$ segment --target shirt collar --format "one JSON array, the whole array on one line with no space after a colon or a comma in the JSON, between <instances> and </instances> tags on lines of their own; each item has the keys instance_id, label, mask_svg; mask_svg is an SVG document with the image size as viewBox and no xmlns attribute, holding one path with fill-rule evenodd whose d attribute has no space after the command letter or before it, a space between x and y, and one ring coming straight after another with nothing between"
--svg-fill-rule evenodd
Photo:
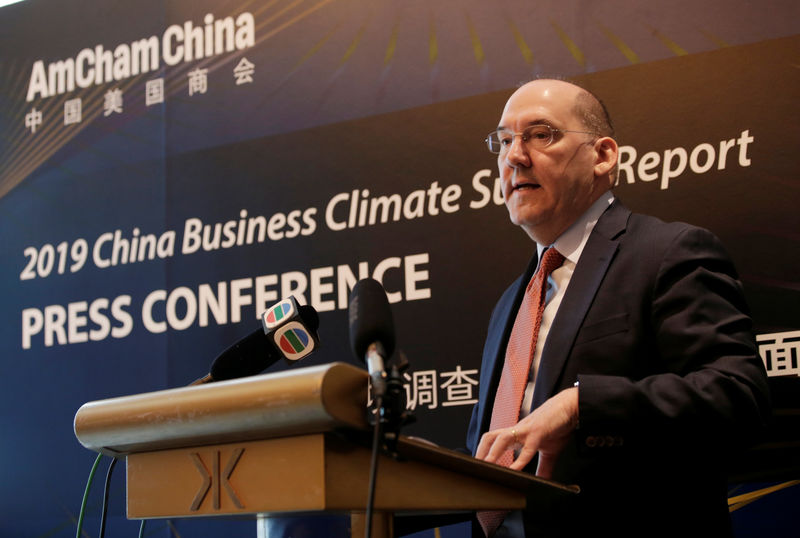
<instances>
[{"instance_id":1,"label":"shirt collar","mask_svg":"<svg viewBox=\"0 0 800 538\"><path fill-rule=\"evenodd\" d=\"M574 264L576 264L595 225L602 214L615 199L614 194L610 191L606 191L564 232L556 239L552 245L541 245L537 243L537 251L539 259L541 259L543 251L548 247L552 246L568 260Z\"/></svg>"}]
</instances>

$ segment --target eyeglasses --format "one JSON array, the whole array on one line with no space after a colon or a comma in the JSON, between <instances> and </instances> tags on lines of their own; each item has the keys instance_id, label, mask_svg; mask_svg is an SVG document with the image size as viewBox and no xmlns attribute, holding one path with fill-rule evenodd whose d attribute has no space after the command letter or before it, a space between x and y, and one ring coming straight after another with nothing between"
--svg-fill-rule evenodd
<instances>
[{"instance_id":1,"label":"eyeglasses","mask_svg":"<svg viewBox=\"0 0 800 538\"><path fill-rule=\"evenodd\" d=\"M507 151L513 143L513 137L520 136L523 143L534 149L541 149L547 147L553 142L556 133L571 133L588 134L598 136L598 133L558 129L545 124L536 124L528 127L519 133L502 129L495 130L487 135L485 141L490 152L497 154L503 153Z\"/></svg>"}]
</instances>

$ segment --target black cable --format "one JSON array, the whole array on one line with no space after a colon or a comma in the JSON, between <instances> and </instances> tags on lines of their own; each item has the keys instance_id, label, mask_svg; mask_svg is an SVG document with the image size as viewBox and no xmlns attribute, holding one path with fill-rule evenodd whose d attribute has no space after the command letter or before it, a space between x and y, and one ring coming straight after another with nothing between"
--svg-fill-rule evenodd
<instances>
[{"instance_id":1,"label":"black cable","mask_svg":"<svg viewBox=\"0 0 800 538\"><path fill-rule=\"evenodd\" d=\"M104 495L101 516L101 520L99 538L104 538L106 523L110 485L112 474L117 461L117 457L114 457L109 465L105 482L104 491Z\"/></svg>"},{"instance_id":2,"label":"black cable","mask_svg":"<svg viewBox=\"0 0 800 538\"><path fill-rule=\"evenodd\" d=\"M76 538L80 538L81 532L82 532L83 522L86 510L87 501L89 494L99 462L103 457L103 453L98 453L90 472L87 482L82 500L77 526L76 534Z\"/></svg>"},{"instance_id":3,"label":"black cable","mask_svg":"<svg viewBox=\"0 0 800 538\"><path fill-rule=\"evenodd\" d=\"M373 509L377 471L382 429L382 419L381 412L383 405L383 396L377 396L375 402L375 407L376 411L370 468L370 472L368 496L366 511L366 519L365 538L371 538L372 521Z\"/></svg>"}]
</instances>

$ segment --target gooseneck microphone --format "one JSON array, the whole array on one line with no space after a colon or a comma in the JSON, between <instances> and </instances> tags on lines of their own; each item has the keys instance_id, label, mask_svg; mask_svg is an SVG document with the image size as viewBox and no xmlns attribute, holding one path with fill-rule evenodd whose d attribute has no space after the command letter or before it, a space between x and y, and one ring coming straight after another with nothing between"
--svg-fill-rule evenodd
<instances>
[{"instance_id":1,"label":"gooseneck microphone","mask_svg":"<svg viewBox=\"0 0 800 538\"><path fill-rule=\"evenodd\" d=\"M349 329L351 348L355 355L366 364L372 380L372 388L376 397L383 396L386 390L386 375L384 363L391 355L394 350L395 342L394 324L391 311L385 291L379 282L370 278L358 281L351 293L348 307Z\"/></svg>"},{"instance_id":2,"label":"gooseneck microphone","mask_svg":"<svg viewBox=\"0 0 800 538\"><path fill-rule=\"evenodd\" d=\"M319 346L319 338L316 332L319 326L319 318L315 308L305 305L299 305L294 297L289 297L271 307L262 314L262 328L257 329L233 344L218 355L211 365L210 373L192 383L194 385L255 375L282 359L296 361L306 357Z\"/></svg>"}]
</instances>

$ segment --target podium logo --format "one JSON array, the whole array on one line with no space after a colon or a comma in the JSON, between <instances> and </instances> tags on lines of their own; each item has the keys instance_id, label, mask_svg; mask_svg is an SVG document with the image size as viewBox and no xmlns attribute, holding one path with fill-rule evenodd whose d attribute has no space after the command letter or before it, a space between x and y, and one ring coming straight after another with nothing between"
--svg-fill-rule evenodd
<instances>
[{"instance_id":1,"label":"podium logo","mask_svg":"<svg viewBox=\"0 0 800 538\"><path fill-rule=\"evenodd\" d=\"M238 448L231 454L226 463L224 470L220 472L221 451L215 450L211 460L211 472L198 453L190 453L193 463L203 478L203 482L194 499L190 508L191 511L198 511L201 507L209 492L212 491L212 502L214 510L220 510L221 506L220 497L222 488L236 507L242 509L244 507L229 481L244 451L244 448Z\"/></svg>"}]
</instances>

